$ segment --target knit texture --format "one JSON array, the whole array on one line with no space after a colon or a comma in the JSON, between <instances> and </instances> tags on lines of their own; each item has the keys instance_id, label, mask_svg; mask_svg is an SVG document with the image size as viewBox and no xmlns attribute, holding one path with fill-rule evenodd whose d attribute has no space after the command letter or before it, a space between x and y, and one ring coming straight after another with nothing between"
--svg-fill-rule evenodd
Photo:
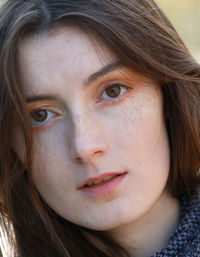
<instances>
[{"instance_id":1,"label":"knit texture","mask_svg":"<svg viewBox=\"0 0 200 257\"><path fill-rule=\"evenodd\" d=\"M200 257L200 193L196 193L190 197L184 197L180 199L181 213L179 226L178 227L170 239L168 243L167 247L156 253L151 256L154 257Z\"/></svg>"}]
</instances>

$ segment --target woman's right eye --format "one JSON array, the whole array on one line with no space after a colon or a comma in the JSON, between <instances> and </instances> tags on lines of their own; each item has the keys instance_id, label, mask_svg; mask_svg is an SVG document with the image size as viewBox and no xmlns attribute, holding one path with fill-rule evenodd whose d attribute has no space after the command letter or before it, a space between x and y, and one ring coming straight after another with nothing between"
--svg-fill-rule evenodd
<instances>
[{"instance_id":1,"label":"woman's right eye","mask_svg":"<svg viewBox=\"0 0 200 257\"><path fill-rule=\"evenodd\" d=\"M43 125L56 116L56 113L55 112L44 109L40 109L32 111L31 111L30 115L31 121L31 123L33 127L37 127L38 125L38 127Z\"/></svg>"}]
</instances>

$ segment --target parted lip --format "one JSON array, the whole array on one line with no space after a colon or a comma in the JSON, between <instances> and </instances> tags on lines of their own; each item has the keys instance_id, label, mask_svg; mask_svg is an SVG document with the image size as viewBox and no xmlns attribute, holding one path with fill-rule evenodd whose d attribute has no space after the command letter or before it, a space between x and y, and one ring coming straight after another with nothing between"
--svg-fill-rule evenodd
<instances>
[{"instance_id":1,"label":"parted lip","mask_svg":"<svg viewBox=\"0 0 200 257\"><path fill-rule=\"evenodd\" d=\"M128 172L125 171L121 172L111 172L100 174L100 175L95 177L91 177L87 179L77 187L77 189L81 189L82 188L88 183L98 180L100 180L112 175L121 175L126 173Z\"/></svg>"}]
</instances>

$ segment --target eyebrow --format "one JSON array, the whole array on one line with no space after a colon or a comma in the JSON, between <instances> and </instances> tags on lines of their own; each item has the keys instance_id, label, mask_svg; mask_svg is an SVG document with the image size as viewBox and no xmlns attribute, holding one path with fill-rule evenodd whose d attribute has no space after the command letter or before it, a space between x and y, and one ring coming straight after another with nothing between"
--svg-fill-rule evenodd
<instances>
[{"instance_id":1,"label":"eyebrow","mask_svg":"<svg viewBox=\"0 0 200 257\"><path fill-rule=\"evenodd\" d=\"M118 61L111 63L103 67L103 68L96 72L92 74L84 81L83 86L85 87L90 84L96 80L97 80L102 77L111 72L114 71L114 70L124 66L121 61Z\"/></svg>"},{"instance_id":2,"label":"eyebrow","mask_svg":"<svg viewBox=\"0 0 200 257\"><path fill-rule=\"evenodd\" d=\"M45 100L49 100L54 101L58 99L59 98L53 95L43 94L38 94L40 95L35 95L26 97L26 102L28 103L40 101Z\"/></svg>"},{"instance_id":3,"label":"eyebrow","mask_svg":"<svg viewBox=\"0 0 200 257\"><path fill-rule=\"evenodd\" d=\"M115 61L117 62L113 62L105 66L98 71L92 74L84 81L83 85L84 89L86 87L90 84L96 80L97 80L111 72L119 68L125 66L119 61ZM28 96L26 99L26 101L27 103L39 101L46 100L51 100L53 101L58 100L58 97L53 95L44 94L40 94L38 95Z\"/></svg>"}]
</instances>

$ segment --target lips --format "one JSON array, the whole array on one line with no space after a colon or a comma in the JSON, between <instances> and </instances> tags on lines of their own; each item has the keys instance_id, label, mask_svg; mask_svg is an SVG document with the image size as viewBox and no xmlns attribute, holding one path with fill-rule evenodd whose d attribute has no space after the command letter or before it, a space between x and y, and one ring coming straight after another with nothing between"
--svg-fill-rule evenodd
<instances>
[{"instance_id":1,"label":"lips","mask_svg":"<svg viewBox=\"0 0 200 257\"><path fill-rule=\"evenodd\" d=\"M116 172L104 173L98 176L94 177L92 177L86 180L77 187L78 190L83 189L85 187L93 186L94 185L103 183L104 181L108 181L110 179L114 178L115 176L119 176L124 174L128 172L124 171L122 172Z\"/></svg>"}]
</instances>

